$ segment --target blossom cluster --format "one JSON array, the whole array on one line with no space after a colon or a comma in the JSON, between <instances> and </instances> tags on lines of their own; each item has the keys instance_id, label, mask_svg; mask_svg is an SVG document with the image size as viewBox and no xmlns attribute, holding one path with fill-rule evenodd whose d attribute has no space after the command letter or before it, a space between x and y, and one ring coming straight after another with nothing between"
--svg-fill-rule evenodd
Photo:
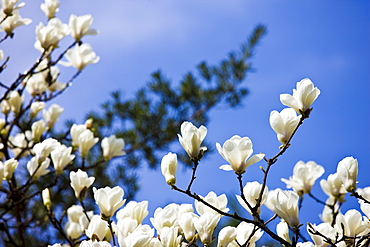
<instances>
[{"instance_id":1,"label":"blossom cluster","mask_svg":"<svg viewBox=\"0 0 370 247\"><path fill-rule=\"evenodd\" d=\"M99 138L92 125L92 118L82 124L72 124L66 133L55 135L55 126L64 110L60 105L47 103L65 91L85 67L98 62L99 58L88 44L83 42L84 36L99 34L91 27L93 20L91 15L71 15L67 24L56 17L61 3L57 0L46 0L39 6L47 19L47 23L39 23L35 29L36 40L34 47L41 54L30 69L20 75L14 82L0 85L5 91L0 100L0 106L3 116L0 121L0 222L5 242L18 246L25 246L24 240L11 238L17 228L19 234L28 226L33 227L46 221L48 230L58 232L59 239L52 239L54 247L63 246L179 247L217 244L218 247L254 246L263 235L268 236L285 246L368 246L370 239L370 187L357 188L358 162L353 156L346 157L339 162L335 172L319 182L322 190L329 198L321 200L314 196L311 191L314 184L325 172L324 167L313 161L297 161L291 178L281 178L288 190L267 188L267 178L270 170L277 166L278 158L288 150L295 133L312 112L312 105L321 92L308 77L298 82L292 94L280 94L280 102L288 108L270 113L269 122L281 145L278 153L270 159L264 153L255 153L250 137L233 136L222 144L216 142L217 151L227 163L220 165L219 169L234 172L241 191L235 197L242 211L232 212L225 194L217 195L213 190L203 197L192 191L197 169L208 149L202 144L208 132L205 126L196 127L191 121L184 121L179 129L178 139L193 166L192 178L186 188L181 190L176 179L178 164L177 154L173 152L164 155L161 161L161 171L167 184L173 189L194 199L194 204L179 204L171 203L162 208L157 208L150 219L151 225L145 223L145 219L149 214L147 201L127 201L124 190L118 186L97 187L98 175L92 176L89 169L126 154L124 139L115 135ZM31 19L23 18L19 13L24 5L17 0L1 0L0 27L5 36L0 43L14 36L15 29L31 23ZM313 240L309 241L302 237L302 225L299 216L305 194L323 205L320 224L308 223L304 228ZM261 167L264 180L243 182L247 174L247 167L264 162L266 167ZM68 187L75 203L61 208L55 202L59 195L58 186ZM361 210L351 209L342 214L341 209L347 193L358 199ZM58 65L75 67L76 72L67 83L60 82ZM101 156L97 164L88 164L93 149L99 149ZM237 220L236 226L221 226L220 221L222 217ZM69 36L72 40L70 46L60 52L60 41ZM4 70L9 60L4 51L0 51L0 60L4 60L0 72ZM261 217L262 210L269 210L275 215L267 221ZM279 219L276 229L270 229L267 223ZM42 200L44 208L33 215L33 209L38 209ZM85 205L92 200L96 205ZM220 224L221 230L214 231Z\"/></svg>"}]
</instances>

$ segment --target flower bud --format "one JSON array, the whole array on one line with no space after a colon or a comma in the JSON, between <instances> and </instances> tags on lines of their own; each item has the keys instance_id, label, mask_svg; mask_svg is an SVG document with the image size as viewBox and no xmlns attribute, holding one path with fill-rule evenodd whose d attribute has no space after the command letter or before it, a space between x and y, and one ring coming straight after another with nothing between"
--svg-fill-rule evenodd
<instances>
[{"instance_id":1,"label":"flower bud","mask_svg":"<svg viewBox=\"0 0 370 247\"><path fill-rule=\"evenodd\" d=\"M346 157L338 163L337 169L337 173L339 178L343 184L345 189L349 192L353 191L351 190L356 190L357 177L358 173L358 161L352 157Z\"/></svg>"},{"instance_id":2,"label":"flower bud","mask_svg":"<svg viewBox=\"0 0 370 247\"><path fill-rule=\"evenodd\" d=\"M178 163L177 159L177 155L174 153L169 152L169 153L162 158L161 165L161 169L162 173L165 178L167 184L170 185L174 185L176 182L176 172Z\"/></svg>"},{"instance_id":3,"label":"flower bud","mask_svg":"<svg viewBox=\"0 0 370 247\"><path fill-rule=\"evenodd\" d=\"M200 147L200 146L204 139L207 133L207 128L203 126L203 125L198 128L196 127L190 122L185 121L181 125L181 134L182 135L178 134L179 141L180 143L191 159L197 159L199 160L202 156L202 152L206 151L208 149L205 147Z\"/></svg>"},{"instance_id":4,"label":"flower bud","mask_svg":"<svg viewBox=\"0 0 370 247\"><path fill-rule=\"evenodd\" d=\"M48 209L50 209L51 203L52 205L50 198L50 193L48 188L47 188L43 190L42 193L42 197L44 206Z\"/></svg>"}]
</instances>

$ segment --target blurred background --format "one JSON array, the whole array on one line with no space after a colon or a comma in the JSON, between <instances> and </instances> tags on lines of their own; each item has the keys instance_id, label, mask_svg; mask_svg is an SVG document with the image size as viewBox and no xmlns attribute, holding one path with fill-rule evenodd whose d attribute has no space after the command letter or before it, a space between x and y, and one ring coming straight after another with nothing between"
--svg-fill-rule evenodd
<instances>
[{"instance_id":1,"label":"blurred background","mask_svg":"<svg viewBox=\"0 0 370 247\"><path fill-rule=\"evenodd\" d=\"M270 111L284 109L278 98L281 93L291 93L297 82L306 77L310 78L321 91L321 95L313 105L313 111L293 139L291 147L272 168L268 182L268 189L285 188L285 184L279 179L291 176L294 165L300 160L307 161L313 160L325 168L325 173L314 186L312 193L324 201L328 197L320 190L319 181L335 171L338 162L349 155L359 160L358 188L369 186L370 136L370 2L365 0L347 1L295 1L291 0L267 1L210 0L200 1L104 1L90 0L62 1L57 17L67 24L71 13L78 15L91 14L95 17L92 27L99 30L99 36L88 36L84 40L92 45L93 49L101 58L99 63L87 67L68 90L54 102L64 107L63 119L73 119L82 125L86 113L91 110L99 110L100 105L108 99L110 92L120 89L127 99L148 81L151 73L159 69L176 84L185 73L192 71L202 61L217 65L229 52L237 49L257 24L265 24L268 32L257 48L255 56L252 60L254 72L247 77L245 84L250 91L242 107L227 109L221 105L212 111L206 141L215 147L216 142L222 144L235 134L251 137L255 153L264 152L269 159L279 151L280 144L268 122ZM27 1L21 12L22 17L31 18L34 22L27 26L19 27L13 41L2 44L4 50L10 50L12 59L18 64L10 64L5 73L12 78L30 66L40 54L33 48L35 27L40 21L47 22L39 7L42 1ZM193 188L199 195L206 195L210 190L220 194L225 193L231 197L238 192L238 184L234 173L218 170L219 166L226 163L217 152L207 154L201 162ZM182 203L193 203L190 199L170 189L165 182L159 170L152 170L143 166L138 170L141 188L135 199L139 201L148 199L150 212L148 218L153 216L154 210L171 202ZM318 223L322 207L306 196L300 215L303 223L309 222ZM243 181L261 181L262 173L258 167L267 165L262 161L248 168ZM178 187L185 188L190 178L190 169L178 168ZM350 208L358 207L355 199L348 197L342 209L343 213ZM263 207L262 214L266 220L273 214ZM247 211L241 214L247 216Z\"/></svg>"}]
</instances>

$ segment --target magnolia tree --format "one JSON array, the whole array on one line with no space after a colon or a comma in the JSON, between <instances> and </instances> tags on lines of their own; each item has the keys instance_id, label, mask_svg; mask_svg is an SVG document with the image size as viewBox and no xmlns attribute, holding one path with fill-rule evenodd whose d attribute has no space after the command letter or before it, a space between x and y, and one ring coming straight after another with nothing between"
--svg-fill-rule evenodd
<instances>
[{"instance_id":1,"label":"magnolia tree","mask_svg":"<svg viewBox=\"0 0 370 247\"><path fill-rule=\"evenodd\" d=\"M227 164L220 166L222 170L234 172L241 192L235 198L251 217L242 217L243 212L230 212L226 195L218 195L212 191L202 197L192 190L192 185L196 178L197 169L207 150L202 144L208 129L202 125L198 128L188 121L182 122L178 139L193 166L189 184L182 189L176 184L177 154L170 152L161 159L161 170L166 182L171 188L194 199L194 205L173 203L155 210L154 215L150 220L152 226L142 223L148 213L148 201L126 201L123 190L120 186L99 188L93 187L99 178L88 174L90 168L102 163L90 164L88 159L91 148L99 142L91 128L91 121L81 124L74 124L64 135L55 135L53 128L63 110L61 106L53 104L47 108L45 104L64 92L87 65L97 63L99 59L90 46L82 41L83 36L97 34L96 30L90 28L93 18L89 15L79 16L71 15L68 25L55 17L59 7L58 0L46 0L40 7L48 19L47 25L40 23L36 28L36 41L34 47L40 52L40 56L34 64L11 83L2 83L0 128L0 228L3 244L7 246L20 246L33 245L31 236L37 234L46 240L40 245L65 246L102 246L141 247L208 246L213 242L219 247L255 246L262 235L269 235L276 243L287 246L370 246L370 188L357 188L358 161L352 157L346 157L337 165L337 171L320 181L321 188L329 197L325 200L318 199L310 191L316 180L324 173L324 168L313 161L296 163L291 178L282 180L290 190L277 189L269 190L267 186L268 174L281 155L287 151L294 135L311 113L313 103L321 93L308 78L297 83L292 95L280 94L280 102L289 108L270 112L270 124L281 144L279 153L270 158L261 153L254 154L252 142L248 137L233 136L223 144L216 143L216 148ZM23 18L18 14L23 5L16 0L3 0L0 21L0 25L4 34L1 43L13 37L15 28L30 24L31 20ZM322 224L301 224L299 213L304 193L323 205ZM101 139L102 160L107 161L124 154L124 140L113 135ZM243 175L248 167L259 162L263 176L262 181L243 181ZM67 83L58 82L59 65L76 67L76 72ZM61 188L71 186L69 191L74 198L74 205L55 204ZM341 208L347 192L357 199L362 212L352 209L342 213ZM239 222L237 226L224 226L215 237L213 233L222 216ZM1 63L0 72L4 70L9 60L5 51L0 51ZM262 219L261 213L264 205L275 214L271 219ZM71 35L73 42L63 50L59 45L60 40ZM304 231L308 232L313 241L305 240ZM275 230L270 225L271 221L279 221ZM99 210L87 210L92 207L95 202ZM94 201L86 200L90 196Z\"/></svg>"}]
</instances>

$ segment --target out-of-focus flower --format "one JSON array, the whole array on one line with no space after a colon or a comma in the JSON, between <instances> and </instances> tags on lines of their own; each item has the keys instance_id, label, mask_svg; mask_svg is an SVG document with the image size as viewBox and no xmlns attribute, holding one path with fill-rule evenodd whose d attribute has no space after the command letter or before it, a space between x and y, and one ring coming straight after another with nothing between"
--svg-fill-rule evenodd
<instances>
[{"instance_id":1,"label":"out-of-focus flower","mask_svg":"<svg viewBox=\"0 0 370 247\"><path fill-rule=\"evenodd\" d=\"M306 163L302 162L304 161L300 161L296 163L296 164L293 171L293 176L290 177L289 180L283 178L280 180L287 184L287 188L293 188L298 194L299 195L303 195L304 193L308 193L310 192L312 187L315 182L325 171L325 170L322 166L317 164L313 161L310 161Z\"/></svg>"},{"instance_id":2,"label":"out-of-focus flower","mask_svg":"<svg viewBox=\"0 0 370 247\"><path fill-rule=\"evenodd\" d=\"M276 232L278 236L282 238L286 241L290 243L291 243L290 237L289 234L289 226L285 221L281 220L276 226Z\"/></svg>"},{"instance_id":3,"label":"out-of-focus flower","mask_svg":"<svg viewBox=\"0 0 370 247\"><path fill-rule=\"evenodd\" d=\"M32 138L35 143L39 142L41 137L44 132L48 129L43 119L40 119L32 124L31 128L32 132Z\"/></svg>"},{"instance_id":4,"label":"out-of-focus flower","mask_svg":"<svg viewBox=\"0 0 370 247\"><path fill-rule=\"evenodd\" d=\"M8 101L10 105L12 111L16 114L18 114L21 108L24 98L24 96L22 96L17 92L19 91L12 91L8 96Z\"/></svg>"},{"instance_id":5,"label":"out-of-focus flower","mask_svg":"<svg viewBox=\"0 0 370 247\"><path fill-rule=\"evenodd\" d=\"M246 168L264 158L264 154L258 154L251 156L253 152L252 144L251 140L247 137L242 137L235 135L225 142L222 147L219 143L216 143L216 148L217 146L218 151L223 158L231 164L229 166L228 164L220 166L220 170L221 169L228 171L234 170L235 174L241 174L245 172Z\"/></svg>"},{"instance_id":6,"label":"out-of-focus flower","mask_svg":"<svg viewBox=\"0 0 370 247\"><path fill-rule=\"evenodd\" d=\"M30 19L26 18L22 18L18 12L19 11L14 11L11 16L8 16L0 25L0 30L6 32L7 35L11 37L13 37L14 34L13 33L14 29L18 27L23 25L27 25L31 23L33 21ZM0 18L2 21L5 17L5 16L1 11L0 13Z\"/></svg>"},{"instance_id":7,"label":"out-of-focus flower","mask_svg":"<svg viewBox=\"0 0 370 247\"><path fill-rule=\"evenodd\" d=\"M104 220L102 220L100 216L96 215L94 215L91 219L91 220L88 227L85 231L86 234L90 239L99 241L103 241L109 230L108 226L108 222Z\"/></svg>"},{"instance_id":8,"label":"out-of-focus flower","mask_svg":"<svg viewBox=\"0 0 370 247\"><path fill-rule=\"evenodd\" d=\"M64 168L75 158L75 154L71 154L72 150L72 147L67 147L64 145L60 145L51 152L51 158L53 162L53 164L57 174L61 174L62 173Z\"/></svg>"},{"instance_id":9,"label":"out-of-focus flower","mask_svg":"<svg viewBox=\"0 0 370 247\"><path fill-rule=\"evenodd\" d=\"M116 215L117 220L121 220L128 217L136 220L138 224L141 224L143 220L148 214L148 201L144 201L138 202L134 201L130 201L130 202L126 204L124 208L119 210Z\"/></svg>"},{"instance_id":10,"label":"out-of-focus flower","mask_svg":"<svg viewBox=\"0 0 370 247\"><path fill-rule=\"evenodd\" d=\"M99 138L94 138L94 135L92 131L87 129L81 133L79 137L79 141L78 145L80 149L80 153L82 157L86 157L91 148L98 142Z\"/></svg>"},{"instance_id":11,"label":"out-of-focus flower","mask_svg":"<svg viewBox=\"0 0 370 247\"><path fill-rule=\"evenodd\" d=\"M1 1L2 13L3 13L8 16L10 16L14 15L14 12L12 11L22 8L25 4L26 3L21 3L17 6L14 6L20 1L18 0L3 0Z\"/></svg>"},{"instance_id":12,"label":"out-of-focus flower","mask_svg":"<svg viewBox=\"0 0 370 247\"><path fill-rule=\"evenodd\" d=\"M228 247L237 247L241 246L238 244L245 244L248 240L248 245L246 246L255 247L255 242L259 240L262 236L264 232L260 230L254 231L255 229L253 224L245 222L241 222L236 228L236 242L235 240L230 243Z\"/></svg>"},{"instance_id":13,"label":"out-of-focus flower","mask_svg":"<svg viewBox=\"0 0 370 247\"><path fill-rule=\"evenodd\" d=\"M70 130L70 132L72 140L72 146L74 147L78 147L79 145L79 138L82 133L86 130L87 130L86 126L81 124L82 125L79 125L73 124Z\"/></svg>"},{"instance_id":14,"label":"out-of-focus flower","mask_svg":"<svg viewBox=\"0 0 370 247\"><path fill-rule=\"evenodd\" d=\"M270 117L269 119L270 125L277 135L277 139L283 144L286 144L299 122L300 118L296 113L294 109L292 108L284 108L279 114L279 112L275 110L270 113Z\"/></svg>"},{"instance_id":15,"label":"out-of-focus flower","mask_svg":"<svg viewBox=\"0 0 370 247\"><path fill-rule=\"evenodd\" d=\"M66 53L65 56L68 62L60 61L59 63L63 65L68 67L71 66L76 68L80 71L88 65L97 63L100 59L92 49L92 48L89 44L85 43L84 44L78 45L73 48L69 49Z\"/></svg>"},{"instance_id":16,"label":"out-of-focus flower","mask_svg":"<svg viewBox=\"0 0 370 247\"><path fill-rule=\"evenodd\" d=\"M2 50L0 50L0 59L1 61L4 57L4 51Z\"/></svg>"},{"instance_id":17,"label":"out-of-focus flower","mask_svg":"<svg viewBox=\"0 0 370 247\"><path fill-rule=\"evenodd\" d=\"M227 226L223 228L219 231L217 247L228 247L230 242L232 242L236 237L236 228L231 226Z\"/></svg>"},{"instance_id":18,"label":"out-of-focus flower","mask_svg":"<svg viewBox=\"0 0 370 247\"><path fill-rule=\"evenodd\" d=\"M72 205L72 206L68 208L67 213L68 221L65 226L65 231L70 238L74 239L79 238L88 226L89 225L89 221L85 214L84 215L83 207L79 205ZM88 216L89 214L89 218L93 218L93 211L87 212Z\"/></svg>"},{"instance_id":19,"label":"out-of-focus flower","mask_svg":"<svg viewBox=\"0 0 370 247\"><path fill-rule=\"evenodd\" d=\"M16 168L17 168L19 163L16 159L12 158L4 162L4 179L6 180L10 180L13 176L13 174Z\"/></svg>"},{"instance_id":20,"label":"out-of-focus flower","mask_svg":"<svg viewBox=\"0 0 370 247\"><path fill-rule=\"evenodd\" d=\"M256 200L257 200L262 189L262 184L261 184L256 181L252 182L249 182L244 186L243 191L244 196L246 200L252 208L256 206ZM252 212L248 206L244 201L241 196L237 195L236 196L236 197L239 203L251 214L252 214ZM261 200L261 205L264 203L267 198L268 190L267 186L265 186ZM260 206L258 209L258 214L260 211Z\"/></svg>"},{"instance_id":21,"label":"out-of-focus flower","mask_svg":"<svg viewBox=\"0 0 370 247\"><path fill-rule=\"evenodd\" d=\"M298 203L299 197L297 193L293 191L284 191L280 189L278 189L269 192L268 197L265 203L265 205L288 223L292 227L297 227L300 222L298 216Z\"/></svg>"},{"instance_id":22,"label":"out-of-focus flower","mask_svg":"<svg viewBox=\"0 0 370 247\"><path fill-rule=\"evenodd\" d=\"M52 203L51 202L50 196L50 192L48 188L45 188L42 192L42 198L44 206L48 208L49 209Z\"/></svg>"},{"instance_id":23,"label":"out-of-focus flower","mask_svg":"<svg viewBox=\"0 0 370 247\"><path fill-rule=\"evenodd\" d=\"M27 131L24 133L18 133L14 136L9 136L9 146L11 147L15 157L17 157L21 156L21 157L25 156L29 154L29 151L25 151L26 148L31 146L32 136L32 135L31 131Z\"/></svg>"},{"instance_id":24,"label":"out-of-focus flower","mask_svg":"<svg viewBox=\"0 0 370 247\"><path fill-rule=\"evenodd\" d=\"M58 141L52 138L49 138L40 143L35 144L32 150L34 150L33 151L39 162L41 162L46 159L47 155L48 157L50 153L61 145Z\"/></svg>"},{"instance_id":25,"label":"out-of-focus flower","mask_svg":"<svg viewBox=\"0 0 370 247\"><path fill-rule=\"evenodd\" d=\"M320 182L321 189L325 192L324 193L328 195L329 197L334 198L341 202L344 202L344 195L347 193L345 188L342 186L343 184L339 178L337 173L333 173L335 174L330 174L327 179L328 180L322 179Z\"/></svg>"},{"instance_id":26,"label":"out-of-focus flower","mask_svg":"<svg viewBox=\"0 0 370 247\"><path fill-rule=\"evenodd\" d=\"M50 19L54 18L56 13L59 11L59 7L60 3L58 0L45 0L45 2L40 5L40 8L44 13L48 19Z\"/></svg>"},{"instance_id":27,"label":"out-of-focus flower","mask_svg":"<svg viewBox=\"0 0 370 247\"><path fill-rule=\"evenodd\" d=\"M57 18L53 18L49 20L48 24L45 26L41 23L40 22L36 28L36 37L35 48L42 53L46 50L55 49L58 45L59 41L69 33L69 28L67 24L63 24L61 20Z\"/></svg>"},{"instance_id":28,"label":"out-of-focus flower","mask_svg":"<svg viewBox=\"0 0 370 247\"><path fill-rule=\"evenodd\" d=\"M180 143L191 159L197 159L201 158L200 155L202 156L202 153L208 149L205 147L200 147L201 143L202 143L207 133L207 128L203 125L198 128L196 127L190 122L185 121L181 125L181 134L182 135L178 134L179 141Z\"/></svg>"},{"instance_id":29,"label":"out-of-focus flower","mask_svg":"<svg viewBox=\"0 0 370 247\"><path fill-rule=\"evenodd\" d=\"M71 31L72 38L73 36L78 43L84 35L96 35L98 32L94 29L90 29L90 27L93 21L93 17L90 15L85 15L81 16L71 15L69 19L69 26L71 30Z\"/></svg>"},{"instance_id":30,"label":"out-of-focus flower","mask_svg":"<svg viewBox=\"0 0 370 247\"><path fill-rule=\"evenodd\" d=\"M53 128L54 125L57 120L64 110L65 109L56 104L52 104L49 108L48 110L43 109L43 117L49 129Z\"/></svg>"},{"instance_id":31,"label":"out-of-focus flower","mask_svg":"<svg viewBox=\"0 0 370 247\"><path fill-rule=\"evenodd\" d=\"M357 236L366 230L366 226L364 222L362 220L362 216L360 212L354 209L353 209L346 211L345 215L339 214L338 213L337 219L335 225L336 231L341 233L343 231L342 229L342 225L344 229L344 234L349 237L353 237Z\"/></svg>"},{"instance_id":32,"label":"out-of-focus flower","mask_svg":"<svg viewBox=\"0 0 370 247\"><path fill-rule=\"evenodd\" d=\"M335 212L339 212L340 214L340 208L338 203L336 203L336 199L332 198L334 197L330 197L326 200L325 204L327 205L325 205L321 214L319 215L321 220L324 222L329 223L331 224L333 221L333 211ZM329 206L325 206L330 204L330 208Z\"/></svg>"},{"instance_id":33,"label":"out-of-focus flower","mask_svg":"<svg viewBox=\"0 0 370 247\"><path fill-rule=\"evenodd\" d=\"M85 240L81 242L80 247L112 247L112 246L109 242L105 241L95 241L89 240Z\"/></svg>"},{"instance_id":34,"label":"out-of-focus flower","mask_svg":"<svg viewBox=\"0 0 370 247\"><path fill-rule=\"evenodd\" d=\"M224 194L217 196L215 192L211 191L204 197L201 197L203 200L224 212L228 212L230 208L227 208L227 205L228 201L226 195ZM195 200L194 204L198 214L202 215L208 212L212 213L213 214L219 215L217 212L202 203Z\"/></svg>"},{"instance_id":35,"label":"out-of-focus flower","mask_svg":"<svg viewBox=\"0 0 370 247\"><path fill-rule=\"evenodd\" d=\"M26 84L26 89L28 93L32 96L41 95L48 89L48 84L47 84L43 75L39 73L33 75L25 82Z\"/></svg>"},{"instance_id":36,"label":"out-of-focus flower","mask_svg":"<svg viewBox=\"0 0 370 247\"><path fill-rule=\"evenodd\" d=\"M5 167L3 163L0 161L0 188L2 185L2 183L4 179L4 171Z\"/></svg>"},{"instance_id":37,"label":"out-of-focus flower","mask_svg":"<svg viewBox=\"0 0 370 247\"><path fill-rule=\"evenodd\" d=\"M174 153L169 152L167 155L163 156L161 163L161 170L163 175L165 179L167 184L172 185L174 185L176 182L176 174L178 162L177 159L177 155Z\"/></svg>"},{"instance_id":38,"label":"out-of-focus flower","mask_svg":"<svg viewBox=\"0 0 370 247\"><path fill-rule=\"evenodd\" d=\"M203 214L198 218L194 218L194 225L199 235L199 237L202 243L206 246L212 242L212 236L213 232L217 225L221 217L221 215L212 213L210 212L206 212Z\"/></svg>"},{"instance_id":39,"label":"out-of-focus flower","mask_svg":"<svg viewBox=\"0 0 370 247\"><path fill-rule=\"evenodd\" d=\"M349 192L353 191L351 190L356 190L357 177L358 173L358 161L352 157L346 157L338 163L337 169L337 173L339 178L343 184L345 189Z\"/></svg>"},{"instance_id":40,"label":"out-of-focus flower","mask_svg":"<svg viewBox=\"0 0 370 247\"><path fill-rule=\"evenodd\" d=\"M30 117L31 119L35 118L38 113L39 112L45 108L46 106L47 105L43 102L36 101L32 103L30 109Z\"/></svg>"},{"instance_id":41,"label":"out-of-focus flower","mask_svg":"<svg viewBox=\"0 0 370 247\"><path fill-rule=\"evenodd\" d=\"M182 236L178 234L179 230L177 226L174 226L170 227L164 227L161 232L161 236L160 236L163 247L167 247L180 246Z\"/></svg>"},{"instance_id":42,"label":"out-of-focus flower","mask_svg":"<svg viewBox=\"0 0 370 247\"><path fill-rule=\"evenodd\" d=\"M93 189L95 202L99 206L102 217L107 218L108 218L112 217L115 212L124 204L126 200L123 200L123 197L124 193L123 189L118 186L111 188L107 186L108 187L97 189L94 187Z\"/></svg>"},{"instance_id":43,"label":"out-of-focus flower","mask_svg":"<svg viewBox=\"0 0 370 247\"><path fill-rule=\"evenodd\" d=\"M5 115L9 114L9 113L11 110L11 106L8 100L4 99L4 100L0 102L1 110Z\"/></svg>"},{"instance_id":44,"label":"out-of-focus flower","mask_svg":"<svg viewBox=\"0 0 370 247\"><path fill-rule=\"evenodd\" d=\"M125 143L123 138L116 138L116 136L115 135L111 135L111 136L103 138L102 143L101 141L101 146L103 150L103 153L105 160L109 160L113 158L114 157L121 156L126 154L123 150Z\"/></svg>"},{"instance_id":45,"label":"out-of-focus flower","mask_svg":"<svg viewBox=\"0 0 370 247\"><path fill-rule=\"evenodd\" d=\"M325 238L329 239L333 242L335 242L336 231L329 223L324 223L326 222L319 224L319 225L307 223L307 231L310 235L316 246L324 247L329 245L322 236L318 235L319 234L314 234L316 231L322 234Z\"/></svg>"},{"instance_id":46,"label":"out-of-focus flower","mask_svg":"<svg viewBox=\"0 0 370 247\"><path fill-rule=\"evenodd\" d=\"M47 158L43 161L39 163L37 157L33 157L32 159L28 161L27 165L27 169L31 177L32 176L33 176L32 179L36 180L40 178L40 177L49 173L50 171L48 168L50 164L50 159Z\"/></svg>"},{"instance_id":47,"label":"out-of-focus flower","mask_svg":"<svg viewBox=\"0 0 370 247\"><path fill-rule=\"evenodd\" d=\"M88 177L88 174L85 172L79 169L78 170L77 172L71 171L70 174L70 178L71 182L70 184L73 189L75 193L76 198L80 199L81 200L84 198L87 190L93 183L95 181L95 177Z\"/></svg>"},{"instance_id":48,"label":"out-of-focus flower","mask_svg":"<svg viewBox=\"0 0 370 247\"><path fill-rule=\"evenodd\" d=\"M311 109L310 108L313 102L316 100L320 93L320 90L316 87L314 87L314 85L310 79L306 78L296 83L296 89L293 89L293 95L285 94L281 94L280 96L280 100L283 105L293 108L297 113L303 115L304 117L308 117Z\"/></svg>"}]
</instances>

